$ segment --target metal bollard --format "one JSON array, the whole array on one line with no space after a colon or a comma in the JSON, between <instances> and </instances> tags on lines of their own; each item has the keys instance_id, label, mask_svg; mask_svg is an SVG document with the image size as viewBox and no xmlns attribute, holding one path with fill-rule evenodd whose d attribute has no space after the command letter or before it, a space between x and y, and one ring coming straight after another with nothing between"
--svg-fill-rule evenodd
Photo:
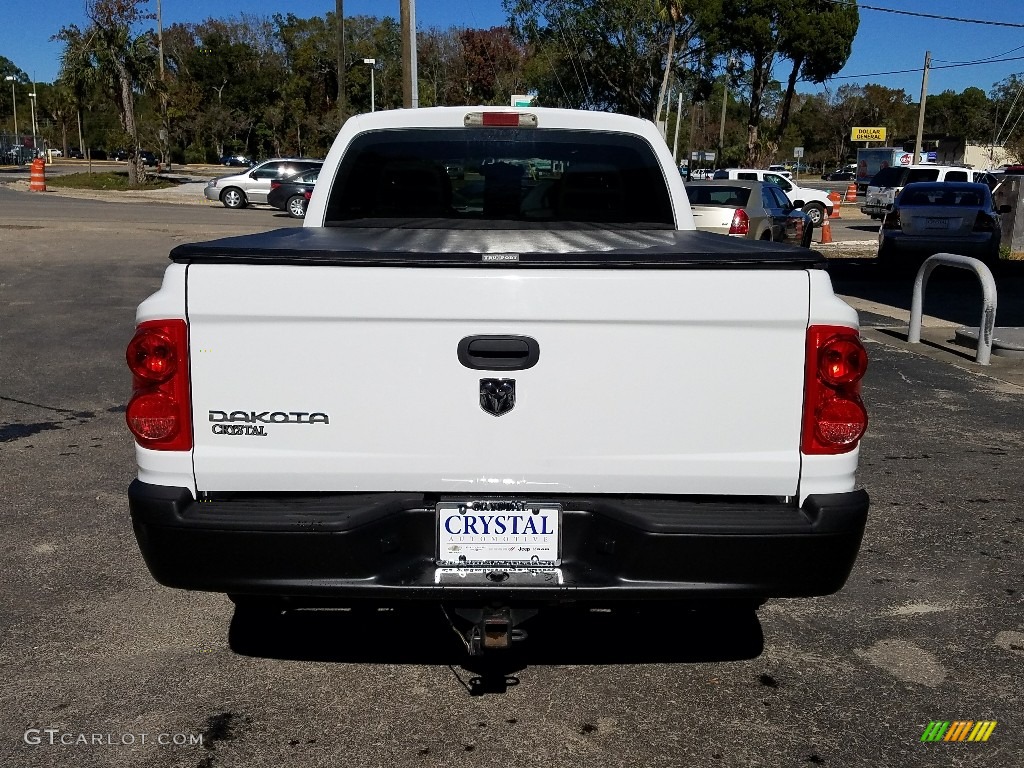
<instances>
[{"instance_id":1,"label":"metal bollard","mask_svg":"<svg viewBox=\"0 0 1024 768\"><path fill-rule=\"evenodd\" d=\"M927 258L919 269L915 279L912 301L910 321L908 329L908 343L920 343L923 308L923 297L928 278L935 268L942 265L973 271L979 279L983 292L983 305L979 330L978 346L975 361L982 365L989 365L994 334L997 299L997 289L990 269L981 260L956 254L940 253Z\"/></svg>"}]
</instances>

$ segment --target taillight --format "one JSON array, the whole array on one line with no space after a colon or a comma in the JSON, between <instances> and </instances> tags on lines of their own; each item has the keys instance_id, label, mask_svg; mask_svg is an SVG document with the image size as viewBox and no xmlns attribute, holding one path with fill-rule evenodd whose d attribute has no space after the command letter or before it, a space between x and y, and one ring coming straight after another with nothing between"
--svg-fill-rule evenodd
<instances>
[{"instance_id":1,"label":"taillight","mask_svg":"<svg viewBox=\"0 0 1024 768\"><path fill-rule=\"evenodd\" d=\"M836 454L848 452L855 448L865 432L868 420L867 413L860 396L860 385L867 368L867 355L856 330L843 326L816 325L808 328L806 340L806 371L801 449L804 454Z\"/></svg>"},{"instance_id":2,"label":"taillight","mask_svg":"<svg viewBox=\"0 0 1024 768\"><path fill-rule=\"evenodd\" d=\"M994 232L996 227L993 217L982 211L978 211L973 229L976 232Z\"/></svg>"},{"instance_id":3,"label":"taillight","mask_svg":"<svg viewBox=\"0 0 1024 768\"><path fill-rule=\"evenodd\" d=\"M191 414L188 367L187 326L183 320L157 320L141 323L127 348L126 360L133 377L133 392L126 411L126 421L131 432L142 447L157 450L192 450Z\"/></svg>"},{"instance_id":4,"label":"taillight","mask_svg":"<svg viewBox=\"0 0 1024 768\"><path fill-rule=\"evenodd\" d=\"M309 201L311 198L311 191L304 191L303 196L305 200Z\"/></svg>"},{"instance_id":5,"label":"taillight","mask_svg":"<svg viewBox=\"0 0 1024 768\"><path fill-rule=\"evenodd\" d=\"M733 215L729 230L729 234L735 234L744 235L749 232L749 217L743 209L737 209Z\"/></svg>"},{"instance_id":6,"label":"taillight","mask_svg":"<svg viewBox=\"0 0 1024 768\"><path fill-rule=\"evenodd\" d=\"M899 212L897 210L893 210L885 214L881 228L885 230L901 230L902 226Z\"/></svg>"}]
</instances>

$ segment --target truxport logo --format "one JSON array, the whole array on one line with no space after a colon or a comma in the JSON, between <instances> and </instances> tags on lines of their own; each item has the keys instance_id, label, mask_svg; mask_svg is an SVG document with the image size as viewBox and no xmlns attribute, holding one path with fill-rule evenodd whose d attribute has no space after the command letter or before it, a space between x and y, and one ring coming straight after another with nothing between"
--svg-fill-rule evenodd
<instances>
[{"instance_id":1,"label":"truxport logo","mask_svg":"<svg viewBox=\"0 0 1024 768\"><path fill-rule=\"evenodd\" d=\"M920 741L925 742L961 742L965 741L976 742L987 741L997 725L997 721L931 721L923 732Z\"/></svg>"}]
</instances>

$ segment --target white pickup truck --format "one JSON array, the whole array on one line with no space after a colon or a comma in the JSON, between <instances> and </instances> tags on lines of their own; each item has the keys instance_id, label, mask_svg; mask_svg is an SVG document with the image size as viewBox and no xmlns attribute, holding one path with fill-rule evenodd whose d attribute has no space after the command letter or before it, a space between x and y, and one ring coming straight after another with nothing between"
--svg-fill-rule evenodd
<instances>
[{"instance_id":1,"label":"white pickup truck","mask_svg":"<svg viewBox=\"0 0 1024 768\"><path fill-rule=\"evenodd\" d=\"M648 601L756 604L768 598L825 595L841 589L854 563L866 521L869 496L855 484L859 443L868 422L859 387L867 364L855 312L835 296L822 257L810 249L695 232L684 187L665 143L651 123L620 115L552 109L479 107L383 111L348 119L327 157L302 227L175 247L161 288L141 304L127 356L134 386L125 417L137 443L138 476L128 491L137 543L154 577L166 586L228 593L242 611L269 616L294 608L438 603L461 622L472 652L509 647L524 620L543 607L567 603L610 608Z\"/></svg>"}]
</instances>

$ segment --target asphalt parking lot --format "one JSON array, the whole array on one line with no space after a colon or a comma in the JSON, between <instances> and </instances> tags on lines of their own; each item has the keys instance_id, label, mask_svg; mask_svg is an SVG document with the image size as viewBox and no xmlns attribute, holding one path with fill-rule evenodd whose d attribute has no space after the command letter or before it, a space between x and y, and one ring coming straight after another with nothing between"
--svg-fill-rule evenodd
<instances>
[{"instance_id":1,"label":"asphalt parking lot","mask_svg":"<svg viewBox=\"0 0 1024 768\"><path fill-rule=\"evenodd\" d=\"M536 620L526 647L499 670L484 670L468 660L440 613L296 615L275 633L239 635L226 597L173 591L154 584L139 556L124 494L134 474L133 446L122 418L130 384L122 358L138 302L156 289L174 244L300 223L266 206L234 212L211 204L121 203L27 192L0 184L0 478L4 501L4 536L0 538L0 712L0 766L377 766L390 765L533 766L1014 766L1024 752L1024 557L1023 361L994 359L986 368L948 341L956 324L975 321L977 295L968 274L935 275L926 306L926 344L910 346L903 339L911 276L882 273L861 246L829 252L835 289L860 311L871 362L864 392L872 423L862 446L859 480L873 498L868 527L857 564L844 590L829 597L769 602L754 615L725 625L656 611L631 614L558 615ZM930 721L996 721L985 743L921 742ZM999 271L999 325L1024 325L1024 277L1012 264Z\"/></svg>"}]
</instances>

